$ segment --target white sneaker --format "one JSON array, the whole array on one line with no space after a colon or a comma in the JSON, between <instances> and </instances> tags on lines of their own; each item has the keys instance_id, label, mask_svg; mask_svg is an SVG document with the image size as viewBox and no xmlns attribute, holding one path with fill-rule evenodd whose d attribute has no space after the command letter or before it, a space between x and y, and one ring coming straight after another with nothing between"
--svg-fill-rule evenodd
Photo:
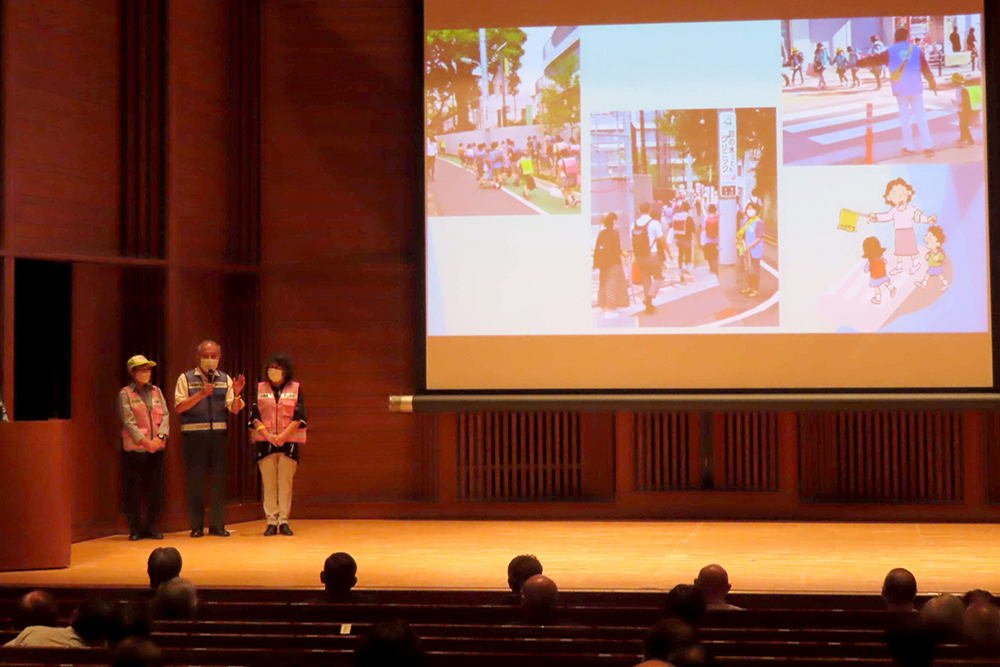
<instances>
[{"instance_id":1,"label":"white sneaker","mask_svg":"<svg viewBox=\"0 0 1000 667\"><path fill-rule=\"evenodd\" d=\"M911 275L916 273L922 266L920 263L916 263L910 268L909 272Z\"/></svg>"}]
</instances>

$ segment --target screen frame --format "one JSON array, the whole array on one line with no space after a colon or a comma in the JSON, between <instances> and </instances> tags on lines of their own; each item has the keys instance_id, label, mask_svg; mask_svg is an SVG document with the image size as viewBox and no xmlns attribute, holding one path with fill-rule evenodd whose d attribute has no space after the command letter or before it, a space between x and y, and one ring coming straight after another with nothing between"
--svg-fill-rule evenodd
<instances>
[{"instance_id":1,"label":"screen frame","mask_svg":"<svg viewBox=\"0 0 1000 667\"><path fill-rule=\"evenodd\" d=\"M645 406L649 409L690 409L701 404L718 410L728 405L756 406L819 407L827 397L831 406L847 409L891 401L893 406L915 408L959 403L966 407L995 407L1000 401L1000 332L998 328L1000 305L1000 231L992 235L994 221L1000 219L1000 137L989 140L987 127L1000 128L1000 101L991 101L989 87L984 92L984 141L986 181L990 325L993 387L884 387L868 390L859 387L757 388L609 388L427 389L427 240L425 146L427 124L424 80L425 68L425 0L416 0L414 10L417 26L414 32L416 92L418 126L413 139L415 172L418 176L414 206L417 278L415 282L416 293L414 357L416 365L415 394L411 399L413 408L423 404L421 411L446 411L484 409L491 403L567 409L578 400L580 409L592 409L600 405ZM984 81L996 81L1000 68L1000 59L994 50L1000 47L1000 4L982 0L981 64ZM846 16L846 12L829 12L830 17ZM716 334L726 337L745 334ZM483 403L477 397L490 399Z\"/></svg>"}]
</instances>

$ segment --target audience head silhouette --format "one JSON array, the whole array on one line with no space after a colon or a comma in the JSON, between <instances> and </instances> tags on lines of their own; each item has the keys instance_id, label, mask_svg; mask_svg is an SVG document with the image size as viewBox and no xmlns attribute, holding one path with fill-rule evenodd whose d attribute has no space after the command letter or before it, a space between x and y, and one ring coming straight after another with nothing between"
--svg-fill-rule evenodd
<instances>
[{"instance_id":1,"label":"audience head silhouette","mask_svg":"<svg viewBox=\"0 0 1000 667\"><path fill-rule=\"evenodd\" d=\"M105 641L108 618L111 612L111 607L106 601L99 597L91 597L84 600L76 610L71 623L73 630L84 643L91 645L100 645Z\"/></svg>"},{"instance_id":2,"label":"audience head silhouette","mask_svg":"<svg viewBox=\"0 0 1000 667\"><path fill-rule=\"evenodd\" d=\"M667 614L678 618L692 626L697 628L698 620L706 609L705 597L700 589L694 585L678 584L667 594L666 605Z\"/></svg>"},{"instance_id":3,"label":"audience head silhouette","mask_svg":"<svg viewBox=\"0 0 1000 667\"><path fill-rule=\"evenodd\" d=\"M695 636L694 629L680 618L672 617L660 621L650 627L644 639L644 659L651 665L657 663L672 663L677 652L695 643Z\"/></svg>"},{"instance_id":4,"label":"audience head silhouette","mask_svg":"<svg viewBox=\"0 0 1000 667\"><path fill-rule=\"evenodd\" d=\"M952 642L960 640L962 633L962 622L965 606L959 598L949 594L943 594L934 597L927 602L920 611L919 617L924 629L932 633L936 640Z\"/></svg>"},{"instance_id":5,"label":"audience head silhouette","mask_svg":"<svg viewBox=\"0 0 1000 667\"><path fill-rule=\"evenodd\" d=\"M179 577L175 577L160 585L150 605L150 615L155 620L193 620L196 615L198 600L196 588L190 581Z\"/></svg>"},{"instance_id":6,"label":"audience head silhouette","mask_svg":"<svg viewBox=\"0 0 1000 667\"><path fill-rule=\"evenodd\" d=\"M524 583L533 576L544 573L542 565L537 557L529 554L515 556L508 565L507 572L507 578L510 589L515 593L519 593Z\"/></svg>"},{"instance_id":7,"label":"audience head silhouette","mask_svg":"<svg viewBox=\"0 0 1000 667\"><path fill-rule=\"evenodd\" d=\"M337 552L330 555L325 561L323 570L320 575L320 580L324 584L328 597L346 597L357 582L357 564L353 557L344 552Z\"/></svg>"},{"instance_id":8,"label":"audience head silhouette","mask_svg":"<svg viewBox=\"0 0 1000 667\"><path fill-rule=\"evenodd\" d=\"M553 580L542 574L538 574L529 578L521 587L522 607L526 616L529 621L542 623L550 621L554 616L558 600L558 588Z\"/></svg>"},{"instance_id":9,"label":"audience head silhouette","mask_svg":"<svg viewBox=\"0 0 1000 667\"><path fill-rule=\"evenodd\" d=\"M728 574L724 568L717 564L710 564L701 569L694 584L704 595L706 610L730 610L739 608L726 602L726 596L731 589Z\"/></svg>"},{"instance_id":10,"label":"audience head silhouette","mask_svg":"<svg viewBox=\"0 0 1000 667\"><path fill-rule=\"evenodd\" d=\"M154 643L145 638L131 637L124 640L115 647L111 654L111 667L161 667L165 664L161 653Z\"/></svg>"},{"instance_id":11,"label":"audience head silhouette","mask_svg":"<svg viewBox=\"0 0 1000 667\"><path fill-rule=\"evenodd\" d=\"M162 583L179 576L182 568L182 560L181 555L175 547L158 547L151 552L147 562L147 571L150 582L150 588L155 591Z\"/></svg>"},{"instance_id":12,"label":"audience head silhouette","mask_svg":"<svg viewBox=\"0 0 1000 667\"><path fill-rule=\"evenodd\" d=\"M962 601L967 607L975 603L979 603L994 604L994 598L990 592L982 589L976 589L966 592L963 596Z\"/></svg>"},{"instance_id":13,"label":"audience head silhouette","mask_svg":"<svg viewBox=\"0 0 1000 667\"><path fill-rule=\"evenodd\" d=\"M114 604L108 618L107 629L106 633L109 647L113 648L126 639L132 637L148 637L150 631L148 617L144 608L138 605L127 603Z\"/></svg>"},{"instance_id":14,"label":"audience head silhouette","mask_svg":"<svg viewBox=\"0 0 1000 667\"><path fill-rule=\"evenodd\" d=\"M887 609L891 611L909 611L914 610L914 604L917 591L917 584L914 575L905 568L896 568L889 571L884 580L882 591L882 597Z\"/></svg>"},{"instance_id":15,"label":"audience head silhouette","mask_svg":"<svg viewBox=\"0 0 1000 667\"><path fill-rule=\"evenodd\" d=\"M997 655L1000 651L1000 610L995 605L978 602L969 606L965 611L963 617L963 633L966 643L978 653L984 655Z\"/></svg>"},{"instance_id":16,"label":"audience head silhouette","mask_svg":"<svg viewBox=\"0 0 1000 667\"><path fill-rule=\"evenodd\" d=\"M15 621L18 630L33 626L44 626L55 627L58 622L58 608L52 595L42 590L33 590L24 595L19 602L16 614Z\"/></svg>"},{"instance_id":17,"label":"audience head silhouette","mask_svg":"<svg viewBox=\"0 0 1000 667\"><path fill-rule=\"evenodd\" d=\"M414 667L426 664L426 656L419 639L413 630L405 621L396 620L389 622L380 622L375 624L370 635L363 642L356 652L354 663L355 667L383 667L389 665L396 667Z\"/></svg>"}]
</instances>

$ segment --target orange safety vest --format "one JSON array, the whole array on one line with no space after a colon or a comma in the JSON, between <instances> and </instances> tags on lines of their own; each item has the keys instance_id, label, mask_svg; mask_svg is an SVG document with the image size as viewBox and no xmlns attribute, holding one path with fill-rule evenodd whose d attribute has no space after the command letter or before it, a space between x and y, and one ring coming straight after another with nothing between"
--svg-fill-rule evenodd
<instances>
[{"instance_id":1,"label":"orange safety vest","mask_svg":"<svg viewBox=\"0 0 1000 667\"><path fill-rule=\"evenodd\" d=\"M289 381L282 389L280 396L276 400L274 388L269 382L259 382L257 392L257 404L261 421L272 433L279 434L292 422L299 395L299 382ZM301 427L289 436L287 442L306 443L306 428ZM265 437L255 428L251 433L251 439L256 442L266 442Z\"/></svg>"},{"instance_id":2,"label":"orange safety vest","mask_svg":"<svg viewBox=\"0 0 1000 667\"><path fill-rule=\"evenodd\" d=\"M139 394L130 386L126 386L125 390L129 398L130 408L135 418L137 427L142 431L146 438L151 439L158 433L164 414L162 394L156 386L152 386L152 395L151 399L152 409L151 414ZM123 440L123 450L128 451L146 451L142 446L134 442L130 435L123 428L122 432Z\"/></svg>"}]
</instances>

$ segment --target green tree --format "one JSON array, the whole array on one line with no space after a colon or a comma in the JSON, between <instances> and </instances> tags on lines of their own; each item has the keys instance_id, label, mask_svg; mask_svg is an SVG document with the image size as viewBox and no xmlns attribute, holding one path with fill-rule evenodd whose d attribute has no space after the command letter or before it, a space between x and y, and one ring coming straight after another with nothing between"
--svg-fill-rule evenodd
<instances>
[{"instance_id":1,"label":"green tree","mask_svg":"<svg viewBox=\"0 0 1000 667\"><path fill-rule=\"evenodd\" d=\"M473 29L427 31L425 35L425 65L426 117L428 129L433 133L441 132L445 118L456 116L458 130L473 129L473 124L469 120L469 110L477 105L480 99L479 60L479 31ZM508 60L511 73L507 80L508 87L520 85L520 79L513 75L519 70L524 51L523 46L527 36L523 30L516 28L486 29L487 75L490 81L499 71L502 56Z\"/></svg>"},{"instance_id":2,"label":"green tree","mask_svg":"<svg viewBox=\"0 0 1000 667\"><path fill-rule=\"evenodd\" d=\"M688 155L692 156L692 167L698 180L706 184L717 185L718 178L718 118L716 110L694 110L685 110L663 111L656 122L658 129L665 135L674 138L673 157Z\"/></svg>"},{"instance_id":3,"label":"green tree","mask_svg":"<svg viewBox=\"0 0 1000 667\"><path fill-rule=\"evenodd\" d=\"M580 91L579 56L574 53L554 62L548 77L550 84L542 89L541 94L540 112L536 122L545 126L548 133L556 134L562 131L566 125L576 126L580 121Z\"/></svg>"},{"instance_id":4,"label":"green tree","mask_svg":"<svg viewBox=\"0 0 1000 667\"><path fill-rule=\"evenodd\" d=\"M740 160L749 153L756 161L753 170L757 189L763 204L763 218L772 224L776 219L777 179L776 116L774 108L755 109L736 109L737 121L737 149Z\"/></svg>"}]
</instances>

